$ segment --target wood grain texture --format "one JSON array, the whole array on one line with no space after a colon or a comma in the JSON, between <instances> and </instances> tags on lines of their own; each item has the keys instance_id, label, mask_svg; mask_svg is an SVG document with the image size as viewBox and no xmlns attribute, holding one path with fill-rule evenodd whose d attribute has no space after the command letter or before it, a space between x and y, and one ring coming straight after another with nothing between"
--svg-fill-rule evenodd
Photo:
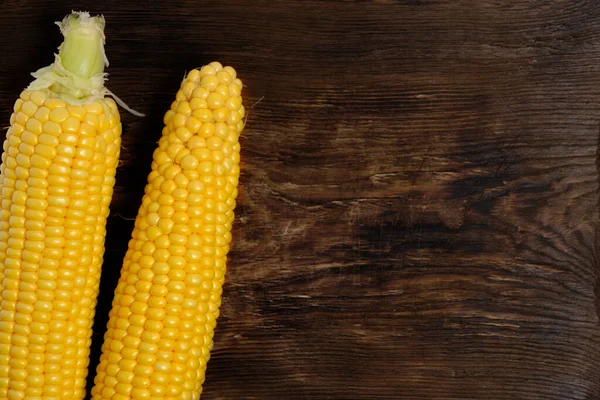
<instances>
[{"instance_id":1,"label":"wood grain texture","mask_svg":"<svg viewBox=\"0 0 600 400\"><path fill-rule=\"evenodd\" d=\"M26 73L50 62L61 37L53 23L75 7L105 14L111 90L148 117L138 119L124 112L123 152L109 224L104 270L94 336L92 365L96 364L112 295L133 224L138 207L162 120L185 71L215 60L234 66L245 83L245 107L251 109L242 143L242 178L224 299L204 391L203 400L239 399L558 400L600 400L600 269L598 264L600 51L600 8L596 1L413 0L299 1L286 0L160 1L81 1L75 5L57 1L3 0L0 18L0 46L5 50L0 81L0 113L7 122L14 99L31 78Z\"/></svg>"}]
</instances>

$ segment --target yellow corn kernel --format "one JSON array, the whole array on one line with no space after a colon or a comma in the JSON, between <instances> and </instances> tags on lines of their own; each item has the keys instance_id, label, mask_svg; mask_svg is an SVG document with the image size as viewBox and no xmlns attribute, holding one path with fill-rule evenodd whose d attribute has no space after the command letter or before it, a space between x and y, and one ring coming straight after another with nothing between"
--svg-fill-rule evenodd
<instances>
[{"instance_id":1,"label":"yellow corn kernel","mask_svg":"<svg viewBox=\"0 0 600 400\"><path fill-rule=\"evenodd\" d=\"M210 93L211 92L207 89L203 87L196 87L198 88L194 89L192 96L197 99L201 99L203 100L207 98ZM206 107L201 107L204 108Z\"/></svg>"},{"instance_id":2,"label":"yellow corn kernel","mask_svg":"<svg viewBox=\"0 0 600 400\"><path fill-rule=\"evenodd\" d=\"M230 112L229 111L226 107L220 107L213 111L214 120L217 122L223 122L228 120Z\"/></svg>"},{"instance_id":3,"label":"yellow corn kernel","mask_svg":"<svg viewBox=\"0 0 600 400\"><path fill-rule=\"evenodd\" d=\"M130 244L124 260L92 393L92 400L113 399L123 396L133 400L160 398L199 398L201 391L219 311L227 255L231 238L231 225L239 176L239 150L238 135L230 137L229 120L237 121L242 112L240 93L241 84L234 69L215 62L189 73L184 80L172 106L164 115L165 126L154 157Z\"/></svg>"},{"instance_id":4,"label":"yellow corn kernel","mask_svg":"<svg viewBox=\"0 0 600 400\"><path fill-rule=\"evenodd\" d=\"M61 124L63 132L71 133L75 133L79 132L80 122L78 118L73 116L69 116Z\"/></svg>"},{"instance_id":5,"label":"yellow corn kernel","mask_svg":"<svg viewBox=\"0 0 600 400\"><path fill-rule=\"evenodd\" d=\"M29 118L25 126L27 130L37 135L41 134L43 129L43 125L42 122L34 118Z\"/></svg>"},{"instance_id":6,"label":"yellow corn kernel","mask_svg":"<svg viewBox=\"0 0 600 400\"><path fill-rule=\"evenodd\" d=\"M70 116L78 119L81 121L83 120L86 113L86 111L84 107L76 105L70 105L66 107L68 111Z\"/></svg>"},{"instance_id":7,"label":"yellow corn kernel","mask_svg":"<svg viewBox=\"0 0 600 400\"><path fill-rule=\"evenodd\" d=\"M62 132L62 127L58 124L55 122L50 121L46 121L43 125L43 131L47 134L54 136L59 136Z\"/></svg>"},{"instance_id":8,"label":"yellow corn kernel","mask_svg":"<svg viewBox=\"0 0 600 400\"><path fill-rule=\"evenodd\" d=\"M66 105L54 107L50 106L48 107L52 109L49 116L51 121L60 124L68 118L69 116L68 110L66 109ZM49 103L50 101L55 99L51 99L50 98Z\"/></svg>"},{"instance_id":9,"label":"yellow corn kernel","mask_svg":"<svg viewBox=\"0 0 600 400\"><path fill-rule=\"evenodd\" d=\"M49 120L50 110L50 109L46 107L42 107L36 110L34 118L43 123Z\"/></svg>"},{"instance_id":10,"label":"yellow corn kernel","mask_svg":"<svg viewBox=\"0 0 600 400\"><path fill-rule=\"evenodd\" d=\"M216 75L216 76L221 82L226 83L230 83L234 78L226 71L219 71Z\"/></svg>"}]
</instances>

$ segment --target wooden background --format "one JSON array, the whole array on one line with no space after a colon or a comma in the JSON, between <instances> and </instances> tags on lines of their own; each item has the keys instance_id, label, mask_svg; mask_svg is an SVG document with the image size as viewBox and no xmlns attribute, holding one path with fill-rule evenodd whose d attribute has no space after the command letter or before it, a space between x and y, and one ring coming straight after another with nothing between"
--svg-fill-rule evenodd
<instances>
[{"instance_id":1,"label":"wooden background","mask_svg":"<svg viewBox=\"0 0 600 400\"><path fill-rule=\"evenodd\" d=\"M202 399L358 399L446 400L455 399L600 400L600 271L598 257L600 54L600 5L599 1L503 0L355 0L67 1L0 0L0 48L3 54L0 72L0 112L6 124L15 98L30 79L29 72L50 63L62 37L54 23L73 9L105 14L110 79L108 87L147 118L137 118L123 111L123 151L109 225L104 271L91 360L95 367L112 295L138 207L162 121L185 71L216 60L235 67L245 84L245 106L251 109L242 143L241 185L223 305Z\"/></svg>"}]
</instances>

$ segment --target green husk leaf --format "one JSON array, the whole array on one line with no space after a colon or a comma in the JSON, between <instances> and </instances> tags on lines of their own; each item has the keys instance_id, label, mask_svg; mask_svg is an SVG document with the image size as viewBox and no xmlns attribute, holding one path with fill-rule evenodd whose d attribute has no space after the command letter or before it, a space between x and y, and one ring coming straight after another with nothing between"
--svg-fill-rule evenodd
<instances>
[{"instance_id":1,"label":"green husk leaf","mask_svg":"<svg viewBox=\"0 0 600 400\"><path fill-rule=\"evenodd\" d=\"M131 109L121 100L104 86L108 75L103 69L109 65L104 49L105 39L104 31L105 21L103 16L91 17L88 12L73 12L57 23L65 39L59 47L53 63L31 74L36 79L29 84L27 90L38 90L47 89L71 104L80 105L104 98L108 95L114 98L117 103L134 115L143 116L143 114Z\"/></svg>"}]
</instances>

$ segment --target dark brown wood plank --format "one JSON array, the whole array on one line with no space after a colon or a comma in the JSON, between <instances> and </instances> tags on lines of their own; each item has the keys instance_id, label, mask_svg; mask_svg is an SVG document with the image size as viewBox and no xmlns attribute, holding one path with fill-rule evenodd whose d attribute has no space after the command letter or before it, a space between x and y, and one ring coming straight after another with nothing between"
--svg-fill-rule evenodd
<instances>
[{"instance_id":1,"label":"dark brown wood plank","mask_svg":"<svg viewBox=\"0 0 600 400\"><path fill-rule=\"evenodd\" d=\"M420 400L489 399L592 400L600 398L600 271L597 258L600 71L600 9L595 1L406 0L308 1L113 1L81 1L77 7L105 14L111 90L148 117L139 119L123 112L124 146L110 221L92 364L96 362L114 286L135 216L164 114L185 71L216 59L235 67L245 83L245 101L250 113L242 144L242 178L227 282L203 399L383 399ZM0 112L7 122L13 101L29 80L27 73L49 63L61 36L52 24L73 8L58 1L5 1L0 20L0 42L5 54L0 80Z\"/></svg>"}]
</instances>

